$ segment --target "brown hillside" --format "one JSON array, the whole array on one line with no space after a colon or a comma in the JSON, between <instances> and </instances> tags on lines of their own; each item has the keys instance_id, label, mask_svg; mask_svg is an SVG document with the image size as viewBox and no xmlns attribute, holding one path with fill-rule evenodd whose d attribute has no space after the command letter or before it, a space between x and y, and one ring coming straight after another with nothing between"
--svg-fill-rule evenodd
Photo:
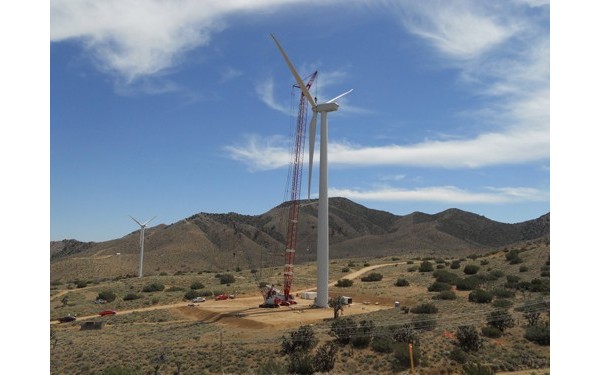
<instances>
[{"instance_id":1,"label":"brown hillside","mask_svg":"<svg viewBox=\"0 0 600 375\"><path fill-rule=\"evenodd\" d=\"M466 254L549 236L549 213L535 220L512 224L499 223L478 215L456 209L451 209L432 215L416 212L409 215L399 216L383 211L370 209L344 198L330 198L330 258L375 257L392 255L409 256L437 256ZM169 225L162 224L146 229L144 267L144 275L166 272L211 270L216 271L252 268L256 269L282 264L285 245L289 202L285 202L263 214L254 216L231 213L224 214L200 213ZM99 243L68 240L51 242L51 279L86 277L91 278L124 276L137 274L139 258L139 230L120 238ZM296 259L298 263L316 260L317 218L318 201L302 201Z\"/></svg>"}]
</instances>

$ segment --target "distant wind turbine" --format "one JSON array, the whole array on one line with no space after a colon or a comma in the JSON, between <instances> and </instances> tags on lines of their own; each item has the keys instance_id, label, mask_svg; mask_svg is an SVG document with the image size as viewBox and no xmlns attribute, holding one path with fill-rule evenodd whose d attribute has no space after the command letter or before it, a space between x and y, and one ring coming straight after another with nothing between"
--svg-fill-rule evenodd
<instances>
[{"instance_id":1,"label":"distant wind turbine","mask_svg":"<svg viewBox=\"0 0 600 375\"><path fill-rule=\"evenodd\" d=\"M310 188L312 176L312 168L314 149L316 128L317 112L321 115L320 159L319 194L317 244L317 296L315 304L318 307L328 307L328 282L329 250L329 231L328 218L329 214L328 199L328 182L327 149L328 132L327 125L327 114L336 110L340 107L335 101L351 92L350 90L324 103L317 104L311 95L285 52L273 34L271 35L288 66L302 92L311 105L313 113L309 130L309 167L308 194L310 200Z\"/></svg>"},{"instance_id":2,"label":"distant wind turbine","mask_svg":"<svg viewBox=\"0 0 600 375\"><path fill-rule=\"evenodd\" d=\"M141 229L140 234L140 247L141 251L140 252L139 273L139 278L143 278L143 268L144 248L144 236L146 225L155 218L156 218L156 216L150 219L143 223L141 223L137 220L131 216L129 217L139 225Z\"/></svg>"}]
</instances>

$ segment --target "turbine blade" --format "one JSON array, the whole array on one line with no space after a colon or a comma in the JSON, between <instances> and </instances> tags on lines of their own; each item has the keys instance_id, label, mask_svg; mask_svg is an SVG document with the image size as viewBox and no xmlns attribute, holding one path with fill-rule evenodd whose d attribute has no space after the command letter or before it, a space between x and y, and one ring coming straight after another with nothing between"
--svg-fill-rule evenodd
<instances>
[{"instance_id":1,"label":"turbine blade","mask_svg":"<svg viewBox=\"0 0 600 375\"><path fill-rule=\"evenodd\" d=\"M137 220L130 215L129 216L130 218L135 221L138 225L142 226L142 224Z\"/></svg>"},{"instance_id":2,"label":"turbine blade","mask_svg":"<svg viewBox=\"0 0 600 375\"><path fill-rule=\"evenodd\" d=\"M327 103L331 103L344 96L348 94L354 90L352 89L349 90L349 91L342 93L344 94L339 95L336 97L326 102Z\"/></svg>"},{"instance_id":3,"label":"turbine blade","mask_svg":"<svg viewBox=\"0 0 600 375\"><path fill-rule=\"evenodd\" d=\"M157 217L155 215L154 217L148 220L144 223L143 224L145 227L146 225L147 224L151 221Z\"/></svg>"},{"instance_id":4,"label":"turbine blade","mask_svg":"<svg viewBox=\"0 0 600 375\"><path fill-rule=\"evenodd\" d=\"M308 186L308 198L310 201L310 196L312 176L313 159L314 153L315 140L316 132L316 127L317 113L313 108L313 115L310 123L309 132L309 163Z\"/></svg>"},{"instance_id":5,"label":"turbine blade","mask_svg":"<svg viewBox=\"0 0 600 375\"><path fill-rule=\"evenodd\" d=\"M316 103L310 94L307 88L304 84L301 78L298 74L292 63L289 59L287 55L273 34L271 34L272 39L273 39L285 60L295 79L297 83L302 91L304 95L308 100L313 108L316 107Z\"/></svg>"}]
</instances>

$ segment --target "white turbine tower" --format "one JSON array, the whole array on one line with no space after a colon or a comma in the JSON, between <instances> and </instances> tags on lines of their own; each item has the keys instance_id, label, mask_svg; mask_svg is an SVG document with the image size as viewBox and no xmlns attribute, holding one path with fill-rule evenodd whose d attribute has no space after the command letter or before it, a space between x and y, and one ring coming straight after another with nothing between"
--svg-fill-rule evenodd
<instances>
[{"instance_id":1,"label":"white turbine tower","mask_svg":"<svg viewBox=\"0 0 600 375\"><path fill-rule=\"evenodd\" d=\"M131 216L130 217L131 219L137 223L140 227L141 228L140 233L140 251L139 272L139 278L143 278L143 268L144 248L144 236L146 225L156 217L156 216L150 219L143 223L141 223L137 220Z\"/></svg>"},{"instance_id":2,"label":"white turbine tower","mask_svg":"<svg viewBox=\"0 0 600 375\"><path fill-rule=\"evenodd\" d=\"M313 113L309 129L309 167L308 194L310 199L310 188L312 176L312 168L316 130L317 113L321 114L320 158L319 194L317 244L317 296L315 304L318 307L328 307L329 232L328 217L329 213L328 198L327 139L328 141L327 116L328 112L332 112L337 110L340 106L334 101L353 91L350 90L324 103L317 104L311 95L291 62L282 47L272 33L271 35L286 62L302 92L311 105Z\"/></svg>"}]
</instances>

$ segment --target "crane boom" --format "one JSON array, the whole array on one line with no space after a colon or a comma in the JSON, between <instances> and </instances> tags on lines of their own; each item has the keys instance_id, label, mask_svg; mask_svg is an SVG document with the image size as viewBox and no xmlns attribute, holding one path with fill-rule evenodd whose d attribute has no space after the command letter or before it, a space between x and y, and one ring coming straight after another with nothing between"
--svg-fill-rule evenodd
<instances>
[{"instance_id":1,"label":"crane boom","mask_svg":"<svg viewBox=\"0 0 600 375\"><path fill-rule=\"evenodd\" d=\"M291 301L290 294L293 277L293 268L298 232L298 223L303 160L306 129L307 99L303 92L301 92L298 113L291 166L292 170L291 176L290 199L290 203L288 217L287 236L284 273L284 301ZM310 77L306 85L306 89L310 89L317 75L317 70Z\"/></svg>"}]
</instances>

